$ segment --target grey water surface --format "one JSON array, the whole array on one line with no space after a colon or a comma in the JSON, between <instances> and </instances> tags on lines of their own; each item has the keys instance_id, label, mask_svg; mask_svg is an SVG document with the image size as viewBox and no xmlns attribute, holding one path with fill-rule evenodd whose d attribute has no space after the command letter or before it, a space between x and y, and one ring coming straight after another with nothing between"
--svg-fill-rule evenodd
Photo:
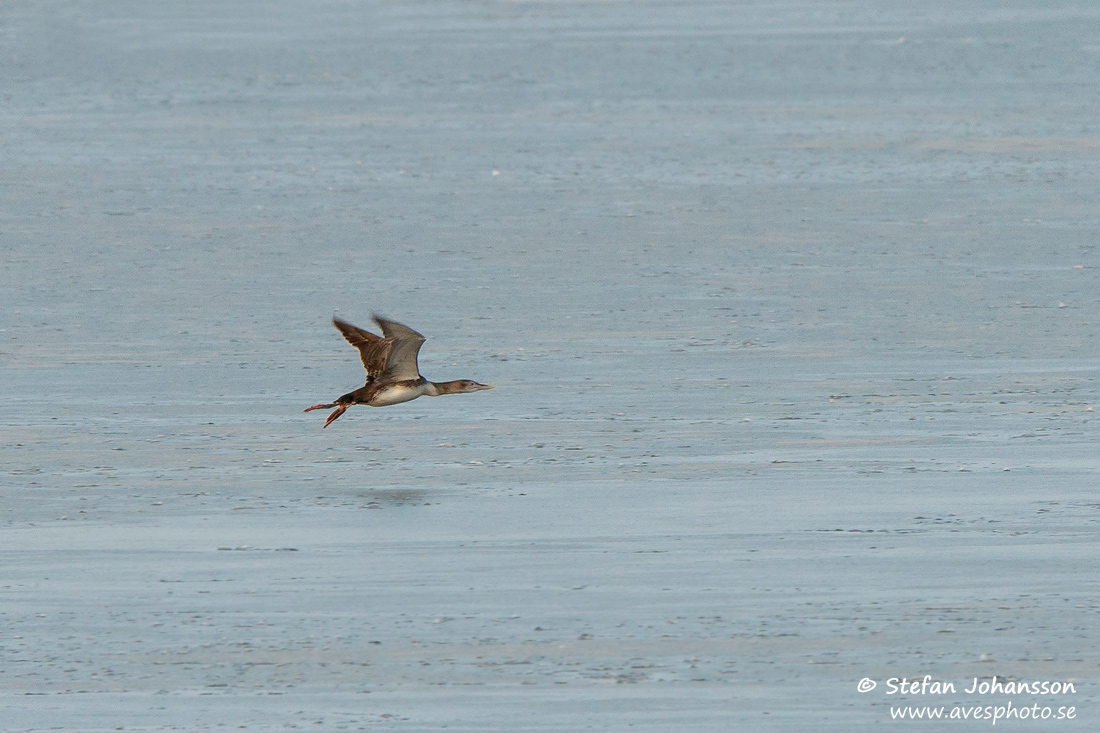
<instances>
[{"instance_id":1,"label":"grey water surface","mask_svg":"<svg viewBox=\"0 0 1100 733\"><path fill-rule=\"evenodd\" d=\"M1091 2L376 1L170 2L43 0L0 7L0 729L9 730L797 731L887 728L987 730L992 720L895 722L903 706L1017 709L1010 730L1096 730L1100 724L1099 425L1100 7ZM496 390L349 412L323 431L324 414L301 411L363 384L359 358L328 322L333 314L365 327L375 311L426 334L420 368L429 379L475 378ZM1072 693L965 693L996 675L1001 682L1069 682ZM889 680L926 678L941 688L891 693Z\"/></svg>"}]
</instances>

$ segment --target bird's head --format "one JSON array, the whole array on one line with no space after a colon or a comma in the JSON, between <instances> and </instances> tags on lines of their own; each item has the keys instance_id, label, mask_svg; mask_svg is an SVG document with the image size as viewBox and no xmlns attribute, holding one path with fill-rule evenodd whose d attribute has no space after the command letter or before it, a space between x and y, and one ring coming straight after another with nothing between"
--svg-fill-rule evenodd
<instances>
[{"instance_id":1,"label":"bird's head","mask_svg":"<svg viewBox=\"0 0 1100 733\"><path fill-rule=\"evenodd\" d=\"M442 383L437 385L440 394L457 394L474 392L483 390L494 389L492 385L481 384L472 380L463 379Z\"/></svg>"}]
</instances>

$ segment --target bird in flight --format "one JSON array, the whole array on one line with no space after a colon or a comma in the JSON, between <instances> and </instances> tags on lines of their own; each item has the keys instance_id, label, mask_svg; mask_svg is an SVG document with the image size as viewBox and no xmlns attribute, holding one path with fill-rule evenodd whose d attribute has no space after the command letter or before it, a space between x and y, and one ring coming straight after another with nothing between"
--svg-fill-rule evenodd
<instances>
[{"instance_id":1,"label":"bird in flight","mask_svg":"<svg viewBox=\"0 0 1100 733\"><path fill-rule=\"evenodd\" d=\"M420 348L426 339L423 335L402 324L384 319L376 315L372 317L384 334L380 336L335 318L333 324L351 344L358 349L367 374L366 385L338 398L333 402L317 404L308 408L303 412L336 407L324 424L326 428L354 404L363 404L374 407L394 405L421 397L476 392L494 387L465 379L439 383L430 382L420 375L417 360Z\"/></svg>"}]
</instances>

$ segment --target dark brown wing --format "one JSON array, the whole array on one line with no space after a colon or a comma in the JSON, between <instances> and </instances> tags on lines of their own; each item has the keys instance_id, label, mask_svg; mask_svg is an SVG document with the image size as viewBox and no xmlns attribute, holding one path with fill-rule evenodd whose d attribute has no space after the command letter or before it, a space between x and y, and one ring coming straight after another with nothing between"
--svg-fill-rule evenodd
<instances>
[{"instance_id":1,"label":"dark brown wing","mask_svg":"<svg viewBox=\"0 0 1100 733\"><path fill-rule=\"evenodd\" d=\"M341 320L334 318L332 323L341 332L345 339L359 350L364 367L371 378L380 378L386 369L387 358L390 354L393 343L390 339L386 339Z\"/></svg>"},{"instance_id":2,"label":"dark brown wing","mask_svg":"<svg viewBox=\"0 0 1100 733\"><path fill-rule=\"evenodd\" d=\"M386 358L384 378L391 381L415 380L420 378L417 359L420 348L426 339L423 335L399 323L387 320L375 315L374 319L382 329L387 341L392 344Z\"/></svg>"}]
</instances>

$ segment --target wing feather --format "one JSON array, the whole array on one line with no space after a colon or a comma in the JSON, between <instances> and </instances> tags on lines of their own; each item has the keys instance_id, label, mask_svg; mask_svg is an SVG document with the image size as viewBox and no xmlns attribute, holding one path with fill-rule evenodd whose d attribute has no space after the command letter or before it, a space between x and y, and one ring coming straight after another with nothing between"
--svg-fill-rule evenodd
<instances>
[{"instance_id":1,"label":"wing feather","mask_svg":"<svg viewBox=\"0 0 1100 733\"><path fill-rule=\"evenodd\" d=\"M359 350L363 364L370 378L378 379L386 372L387 359L393 346L393 341L387 338L383 338L375 334L338 319L334 317L333 324L341 332L345 339Z\"/></svg>"},{"instance_id":2,"label":"wing feather","mask_svg":"<svg viewBox=\"0 0 1100 733\"><path fill-rule=\"evenodd\" d=\"M375 322L381 327L386 341L391 344L385 359L385 369L382 377L388 381L415 380L421 379L418 366L418 352L426 339L423 335L404 325L373 315Z\"/></svg>"}]
</instances>

